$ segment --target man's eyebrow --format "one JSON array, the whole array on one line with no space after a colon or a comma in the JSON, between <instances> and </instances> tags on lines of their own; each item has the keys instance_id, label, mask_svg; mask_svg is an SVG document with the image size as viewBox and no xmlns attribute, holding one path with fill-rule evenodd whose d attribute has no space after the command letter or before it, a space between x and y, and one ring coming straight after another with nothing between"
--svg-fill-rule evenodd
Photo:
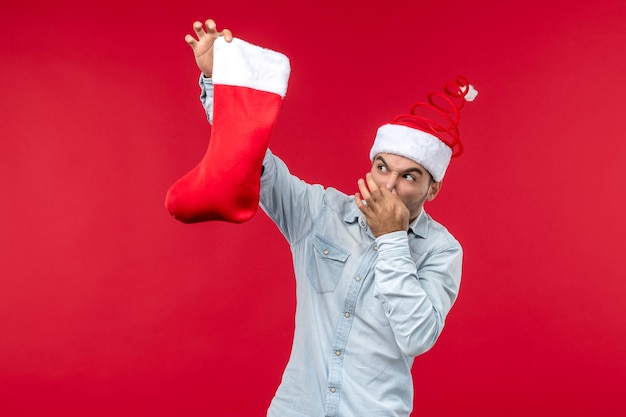
<instances>
[{"instance_id":1,"label":"man's eyebrow","mask_svg":"<svg viewBox=\"0 0 626 417\"><path fill-rule=\"evenodd\" d=\"M421 175L425 175L424 174L423 170L418 167L413 167L408 169L402 172L404 173L415 172Z\"/></svg>"},{"instance_id":2,"label":"man's eyebrow","mask_svg":"<svg viewBox=\"0 0 626 417\"><path fill-rule=\"evenodd\" d=\"M374 160L380 160L384 165L388 165L387 164L383 157L379 155L377 155Z\"/></svg>"},{"instance_id":3,"label":"man's eyebrow","mask_svg":"<svg viewBox=\"0 0 626 417\"><path fill-rule=\"evenodd\" d=\"M410 168L403 171L401 172L404 174L408 173L415 172L421 175L425 175L424 174L423 170L416 166ZM378 155L377 155L374 160L380 160L384 165L388 167L387 163L382 156Z\"/></svg>"}]
</instances>

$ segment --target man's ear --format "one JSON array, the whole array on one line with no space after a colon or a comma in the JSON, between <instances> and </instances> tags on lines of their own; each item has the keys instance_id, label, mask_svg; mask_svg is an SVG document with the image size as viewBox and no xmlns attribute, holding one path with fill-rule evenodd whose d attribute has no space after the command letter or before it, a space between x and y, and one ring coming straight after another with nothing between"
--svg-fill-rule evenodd
<instances>
[{"instance_id":1,"label":"man's ear","mask_svg":"<svg viewBox=\"0 0 626 417\"><path fill-rule=\"evenodd\" d=\"M430 185L427 196L427 201L431 201L435 199L435 198L438 194L442 186L442 181L438 181L440 182L434 182Z\"/></svg>"}]
</instances>

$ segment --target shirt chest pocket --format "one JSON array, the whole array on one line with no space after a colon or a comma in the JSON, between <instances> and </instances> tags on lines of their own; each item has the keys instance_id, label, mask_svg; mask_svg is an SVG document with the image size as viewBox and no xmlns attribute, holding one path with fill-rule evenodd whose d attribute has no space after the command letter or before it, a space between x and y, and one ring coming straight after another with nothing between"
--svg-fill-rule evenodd
<instances>
[{"instance_id":1,"label":"shirt chest pocket","mask_svg":"<svg viewBox=\"0 0 626 417\"><path fill-rule=\"evenodd\" d=\"M317 293L326 293L334 291L341 276L345 268L346 262L350 255L350 253L327 240L319 235L314 235L312 242L312 252L308 259L306 272L309 281Z\"/></svg>"}]
</instances>

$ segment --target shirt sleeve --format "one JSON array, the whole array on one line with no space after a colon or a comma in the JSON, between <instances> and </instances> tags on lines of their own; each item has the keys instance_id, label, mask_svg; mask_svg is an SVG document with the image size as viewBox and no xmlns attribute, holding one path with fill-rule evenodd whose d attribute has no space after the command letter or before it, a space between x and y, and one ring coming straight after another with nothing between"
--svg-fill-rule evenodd
<instances>
[{"instance_id":1,"label":"shirt sleeve","mask_svg":"<svg viewBox=\"0 0 626 417\"><path fill-rule=\"evenodd\" d=\"M199 83L201 90L200 100L205 110L209 123L212 124L213 112L214 85L212 79L201 74L200 76Z\"/></svg>"},{"instance_id":2,"label":"shirt sleeve","mask_svg":"<svg viewBox=\"0 0 626 417\"><path fill-rule=\"evenodd\" d=\"M308 184L290 173L284 162L268 150L263 161L263 172L261 180L260 206L276 224L291 245L301 240L310 230L315 219L320 215L324 205L325 189L320 185L314 185Z\"/></svg>"},{"instance_id":3,"label":"shirt sleeve","mask_svg":"<svg viewBox=\"0 0 626 417\"><path fill-rule=\"evenodd\" d=\"M457 296L460 287L462 254L461 246L454 240L433 248L418 269L411 256L408 241L409 237L406 232L394 232L377 237L378 257L375 267L375 281L374 296L380 300L399 346L408 356L416 356L425 352L433 346L443 329L445 319Z\"/></svg>"}]
</instances>

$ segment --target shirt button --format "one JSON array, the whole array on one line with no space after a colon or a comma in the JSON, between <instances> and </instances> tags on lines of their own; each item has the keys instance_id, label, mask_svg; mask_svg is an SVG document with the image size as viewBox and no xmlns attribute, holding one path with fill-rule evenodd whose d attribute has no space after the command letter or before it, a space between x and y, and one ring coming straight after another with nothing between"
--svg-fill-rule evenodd
<instances>
[{"instance_id":1,"label":"shirt button","mask_svg":"<svg viewBox=\"0 0 626 417\"><path fill-rule=\"evenodd\" d=\"M378 251L378 246L376 245L372 248L376 251Z\"/></svg>"},{"instance_id":2,"label":"shirt button","mask_svg":"<svg viewBox=\"0 0 626 417\"><path fill-rule=\"evenodd\" d=\"M344 315L345 318L349 318L350 317L350 313L348 312L347 311Z\"/></svg>"},{"instance_id":3,"label":"shirt button","mask_svg":"<svg viewBox=\"0 0 626 417\"><path fill-rule=\"evenodd\" d=\"M335 393L336 392L336 388L335 387L331 387L330 390L331 393Z\"/></svg>"},{"instance_id":4,"label":"shirt button","mask_svg":"<svg viewBox=\"0 0 626 417\"><path fill-rule=\"evenodd\" d=\"M359 276L358 276L355 278L356 282L360 282L361 281L361 277Z\"/></svg>"},{"instance_id":5,"label":"shirt button","mask_svg":"<svg viewBox=\"0 0 626 417\"><path fill-rule=\"evenodd\" d=\"M340 356L341 355L341 351L338 350L335 352L336 356Z\"/></svg>"},{"instance_id":6,"label":"shirt button","mask_svg":"<svg viewBox=\"0 0 626 417\"><path fill-rule=\"evenodd\" d=\"M329 253L329 252L326 248L323 252L324 255L328 255Z\"/></svg>"}]
</instances>

